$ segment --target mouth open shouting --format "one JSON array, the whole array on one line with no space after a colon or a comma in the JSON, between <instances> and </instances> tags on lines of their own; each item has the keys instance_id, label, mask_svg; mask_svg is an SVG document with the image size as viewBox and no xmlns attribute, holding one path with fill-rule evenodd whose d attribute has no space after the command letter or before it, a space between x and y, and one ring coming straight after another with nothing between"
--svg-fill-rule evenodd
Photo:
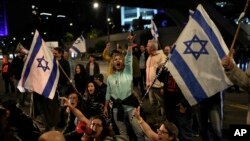
<instances>
[{"instance_id":1,"label":"mouth open shouting","mask_svg":"<svg viewBox=\"0 0 250 141\"><path fill-rule=\"evenodd\" d=\"M122 71L124 67L124 61L122 56L115 56L113 64L114 69L117 71Z\"/></svg>"}]
</instances>

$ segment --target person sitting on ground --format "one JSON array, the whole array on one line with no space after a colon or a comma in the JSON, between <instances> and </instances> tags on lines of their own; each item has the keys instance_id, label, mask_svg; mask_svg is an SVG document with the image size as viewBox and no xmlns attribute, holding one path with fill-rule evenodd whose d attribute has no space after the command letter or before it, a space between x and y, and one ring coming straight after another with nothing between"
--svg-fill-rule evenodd
<instances>
[{"instance_id":1,"label":"person sitting on ground","mask_svg":"<svg viewBox=\"0 0 250 141\"><path fill-rule=\"evenodd\" d=\"M151 129L151 128L148 123L144 121L144 120L140 115L140 107L136 108L135 108L133 112L134 117L138 120L138 122L146 135L151 141L178 141L178 128L172 123L168 121L167 120L162 123L159 129L157 129L157 133Z\"/></svg>"},{"instance_id":2,"label":"person sitting on ground","mask_svg":"<svg viewBox=\"0 0 250 141\"><path fill-rule=\"evenodd\" d=\"M76 126L76 116L72 113L68 107L63 106L62 109L61 115L62 119L67 120L66 122L66 126L64 126L64 128L62 132L64 135L66 140L69 141L76 141L81 139L81 135L77 134L75 130ZM81 106L82 103L80 95L74 92L72 92L68 97L70 104L74 107L76 107L79 108L82 112L83 110Z\"/></svg>"},{"instance_id":3,"label":"person sitting on ground","mask_svg":"<svg viewBox=\"0 0 250 141\"><path fill-rule=\"evenodd\" d=\"M68 99L64 97L59 97L64 100L64 105L69 107L69 108L71 111L77 118L79 122L83 122L84 124L82 125L87 125L84 127L85 129L84 133L81 139L83 141L88 141L94 139L92 140L99 141L111 141L115 140L113 137L109 136L111 132L109 127L108 127L104 117L99 115L94 116L89 119L83 114L80 110L73 106L71 104L68 100ZM90 131L92 132L86 132L87 128L92 130ZM83 128L78 126L78 128L84 129ZM119 136L118 136L115 138L119 138ZM122 138L119 139L122 140Z\"/></svg>"},{"instance_id":4,"label":"person sitting on ground","mask_svg":"<svg viewBox=\"0 0 250 141\"><path fill-rule=\"evenodd\" d=\"M66 141L63 135L63 134L58 131L48 131L44 133L39 137L38 141Z\"/></svg>"},{"instance_id":5,"label":"person sitting on ground","mask_svg":"<svg viewBox=\"0 0 250 141\"><path fill-rule=\"evenodd\" d=\"M98 97L99 97L101 101L100 101L104 106L105 102L105 98L107 89L107 85L104 81L104 77L103 74L96 74L94 77L94 81L97 85L97 90L98 88L97 94L98 92Z\"/></svg>"},{"instance_id":6,"label":"person sitting on ground","mask_svg":"<svg viewBox=\"0 0 250 141\"><path fill-rule=\"evenodd\" d=\"M9 114L10 114L8 110L6 109L0 104L0 140L3 141L16 141L20 138L17 134L14 129L9 126L8 120Z\"/></svg>"},{"instance_id":7,"label":"person sitting on ground","mask_svg":"<svg viewBox=\"0 0 250 141\"><path fill-rule=\"evenodd\" d=\"M87 86L86 92L85 92L83 97L84 97L83 103L84 105L83 104L84 113L87 118L89 118L96 115L100 115L103 114L103 108L104 104L103 103L101 103L105 101L105 97L101 96L101 98L98 92L97 85L93 82L92 81L88 83Z\"/></svg>"},{"instance_id":8,"label":"person sitting on ground","mask_svg":"<svg viewBox=\"0 0 250 141\"><path fill-rule=\"evenodd\" d=\"M2 106L9 112L7 120L8 120L8 126L13 129L15 129L15 132L18 137L23 141L33 141L37 140L40 135L41 132L39 128L30 116L26 115L24 111L16 106L16 101L11 99L7 99L2 102ZM1 123L0 125L1 127Z\"/></svg>"}]
</instances>

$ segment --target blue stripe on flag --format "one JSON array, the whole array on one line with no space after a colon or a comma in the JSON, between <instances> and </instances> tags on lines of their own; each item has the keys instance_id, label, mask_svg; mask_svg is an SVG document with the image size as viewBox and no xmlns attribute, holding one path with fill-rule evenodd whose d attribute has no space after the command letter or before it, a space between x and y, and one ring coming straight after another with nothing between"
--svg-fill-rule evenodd
<instances>
[{"instance_id":1,"label":"blue stripe on flag","mask_svg":"<svg viewBox=\"0 0 250 141\"><path fill-rule=\"evenodd\" d=\"M72 48L77 54L81 54L80 50L78 48L74 46Z\"/></svg>"},{"instance_id":2,"label":"blue stripe on flag","mask_svg":"<svg viewBox=\"0 0 250 141\"><path fill-rule=\"evenodd\" d=\"M192 18L199 24L207 35L210 40L210 41L213 45L219 55L220 58L222 59L225 55L225 53L217 37L213 31L204 18L200 12L201 11L196 10L196 11L193 15L192 13Z\"/></svg>"},{"instance_id":3,"label":"blue stripe on flag","mask_svg":"<svg viewBox=\"0 0 250 141\"><path fill-rule=\"evenodd\" d=\"M23 77L22 86L24 86L24 84L26 81L26 80L30 73L32 64L33 64L33 60L34 61L36 56L40 49L42 45L42 37L41 39L40 35L38 35L35 45L29 60L28 61Z\"/></svg>"},{"instance_id":4,"label":"blue stripe on flag","mask_svg":"<svg viewBox=\"0 0 250 141\"><path fill-rule=\"evenodd\" d=\"M177 51L173 51L172 57L173 56L175 56L170 58L171 61L175 67L179 74L186 74L181 76L184 82L193 96L196 100L198 102L202 101L203 99L208 97L203 89L199 83L196 78L193 74L192 71L185 62L182 57Z\"/></svg>"},{"instance_id":5,"label":"blue stripe on flag","mask_svg":"<svg viewBox=\"0 0 250 141\"><path fill-rule=\"evenodd\" d=\"M51 74L45 87L43 92L42 93L43 96L49 97L49 96L51 92L51 88L52 90L55 80L56 80L57 72L58 67L57 66L56 60L57 59L53 58L53 68L51 72Z\"/></svg>"}]
</instances>

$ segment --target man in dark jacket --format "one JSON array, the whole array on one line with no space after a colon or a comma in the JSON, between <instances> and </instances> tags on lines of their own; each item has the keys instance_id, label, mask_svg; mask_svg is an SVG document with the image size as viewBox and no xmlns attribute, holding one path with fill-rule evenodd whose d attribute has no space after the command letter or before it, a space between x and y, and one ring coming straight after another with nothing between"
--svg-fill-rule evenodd
<instances>
[{"instance_id":1,"label":"man in dark jacket","mask_svg":"<svg viewBox=\"0 0 250 141\"><path fill-rule=\"evenodd\" d=\"M95 60L95 59L94 55L90 55L89 57L89 61L86 66L86 71L88 74L90 78L90 81L93 81L94 80L94 76L95 74L99 74L100 73L100 69L99 65Z\"/></svg>"},{"instance_id":2,"label":"man in dark jacket","mask_svg":"<svg viewBox=\"0 0 250 141\"><path fill-rule=\"evenodd\" d=\"M68 61L63 58L63 52L62 48L58 47L56 47L55 49L54 47L53 53L56 59L58 60L60 67L59 72L60 70L60 75L58 83L58 88L57 88L60 94L60 96L67 96L69 93L69 79L67 78L70 78L70 66Z\"/></svg>"},{"instance_id":3,"label":"man in dark jacket","mask_svg":"<svg viewBox=\"0 0 250 141\"><path fill-rule=\"evenodd\" d=\"M100 102L104 105L105 103L105 99L107 88L107 84L106 84L103 82L104 78L103 74L96 74L94 77L94 81L98 86L98 97L100 98Z\"/></svg>"},{"instance_id":4,"label":"man in dark jacket","mask_svg":"<svg viewBox=\"0 0 250 141\"><path fill-rule=\"evenodd\" d=\"M166 116L169 121L172 122L178 127L179 131L179 136L180 140L191 141L193 140L192 125L193 125L192 112L191 107L185 98L170 72L165 69L162 72L158 78L158 80L164 83L164 95Z\"/></svg>"},{"instance_id":5,"label":"man in dark jacket","mask_svg":"<svg viewBox=\"0 0 250 141\"><path fill-rule=\"evenodd\" d=\"M24 65L25 59L24 61L25 55L23 53L19 52L18 52L16 57L12 60L11 65L11 69L12 67L13 74L15 81L16 87L18 83L21 78L21 76ZM18 89L16 89L16 93L18 98L18 104L19 106L23 106L25 105L25 101L27 98L27 94L25 93L22 94Z\"/></svg>"}]
</instances>

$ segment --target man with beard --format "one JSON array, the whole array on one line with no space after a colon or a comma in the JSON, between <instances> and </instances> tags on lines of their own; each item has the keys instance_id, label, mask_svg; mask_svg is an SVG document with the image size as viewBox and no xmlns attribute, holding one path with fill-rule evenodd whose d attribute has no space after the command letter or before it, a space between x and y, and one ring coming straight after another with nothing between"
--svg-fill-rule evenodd
<instances>
[{"instance_id":1,"label":"man with beard","mask_svg":"<svg viewBox=\"0 0 250 141\"><path fill-rule=\"evenodd\" d=\"M112 118L113 118L115 123L119 130L119 134L129 140L129 138L126 123L126 119L129 119L129 123L133 129L138 141L145 141L144 137L143 132L139 125L137 121L132 118L133 117L132 112L134 107L139 105L134 105L135 101L137 101L135 97L132 94L133 87L132 84L133 75L132 60L132 49L134 45L133 42L134 37L130 34L129 37L130 45L128 48L125 58L124 58L123 54L119 53L115 54L112 56L111 65L111 72L107 79L107 85L106 100L104 109L104 113L107 118L108 114L108 106L111 99L113 103Z\"/></svg>"}]
</instances>

